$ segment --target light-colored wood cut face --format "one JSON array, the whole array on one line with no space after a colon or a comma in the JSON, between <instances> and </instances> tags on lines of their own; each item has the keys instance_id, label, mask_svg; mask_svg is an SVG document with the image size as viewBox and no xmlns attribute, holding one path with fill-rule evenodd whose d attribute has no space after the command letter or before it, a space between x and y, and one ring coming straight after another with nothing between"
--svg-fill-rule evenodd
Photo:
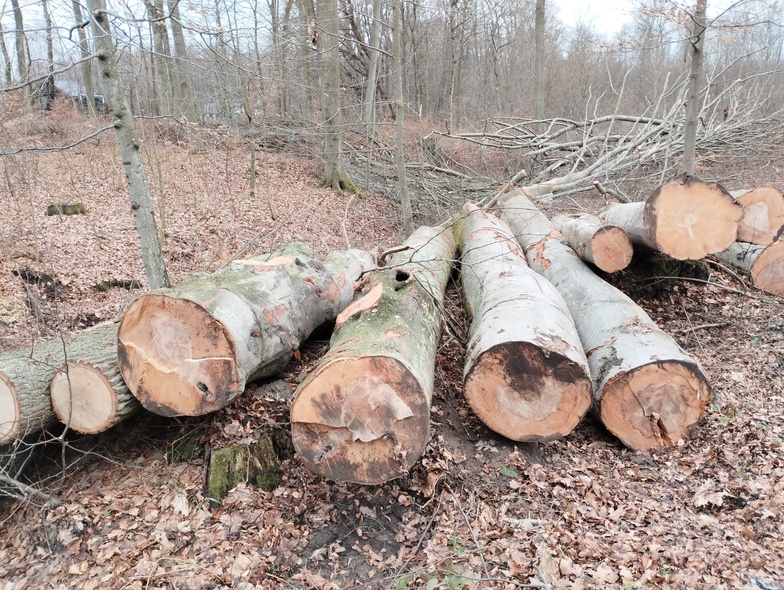
<instances>
[{"instance_id":1,"label":"light-colored wood cut face","mask_svg":"<svg viewBox=\"0 0 784 590\"><path fill-rule=\"evenodd\" d=\"M67 370L62 368L56 372L52 380L50 387L53 408L59 419L71 429L84 434L93 434L101 432L106 429L116 412L116 399L112 386L101 372L89 365L72 363Z\"/></svg>"},{"instance_id":2,"label":"light-colored wood cut face","mask_svg":"<svg viewBox=\"0 0 784 590\"><path fill-rule=\"evenodd\" d=\"M597 267L606 272L611 273L624 269L630 264L633 253L633 246L627 233L619 227L609 226L604 226L593 235L592 248L594 263Z\"/></svg>"},{"instance_id":3,"label":"light-colored wood cut face","mask_svg":"<svg viewBox=\"0 0 784 590\"><path fill-rule=\"evenodd\" d=\"M694 180L685 184L677 182L668 183L661 188L656 197L649 200L646 206L646 219L654 222L656 243L660 250L673 258L683 260L690 259L697 260L707 255L725 250L737 239L738 224L743 214L742 207L716 185Z\"/></svg>"},{"instance_id":4,"label":"light-colored wood cut face","mask_svg":"<svg viewBox=\"0 0 784 590\"><path fill-rule=\"evenodd\" d=\"M627 446L636 450L643 450L674 445L681 439L687 438L702 414L710 395L710 388L705 378L696 366L672 361L666 361L642 366L618 377L614 382L605 386L600 407L601 418L606 427Z\"/></svg>"},{"instance_id":5,"label":"light-colored wood cut face","mask_svg":"<svg viewBox=\"0 0 784 590\"><path fill-rule=\"evenodd\" d=\"M766 247L757 258L751 268L751 272L755 286L768 292L779 295L784 295L784 239L780 239Z\"/></svg>"},{"instance_id":6,"label":"light-colored wood cut face","mask_svg":"<svg viewBox=\"0 0 784 590\"><path fill-rule=\"evenodd\" d=\"M331 479L361 483L380 483L404 474L422 454L426 445L429 426L429 405L423 388L399 360L388 357L342 357L320 367L301 388L292 404L291 419L294 444L299 455L311 470Z\"/></svg>"},{"instance_id":7,"label":"light-colored wood cut face","mask_svg":"<svg viewBox=\"0 0 784 590\"><path fill-rule=\"evenodd\" d=\"M524 441L544 441L564 436L573 430L591 406L592 386L589 377L579 365L557 353L551 351L546 357L540 347L525 342L512 342L495 346L481 354L466 377L464 387L466 399L476 414L488 427L512 440Z\"/></svg>"},{"instance_id":8,"label":"light-colored wood cut face","mask_svg":"<svg viewBox=\"0 0 784 590\"><path fill-rule=\"evenodd\" d=\"M239 379L231 336L220 321L211 316L203 307L192 301L159 295L146 295L134 302L124 317L118 333L118 356L123 377L130 390L145 408L164 416L187 415L200 415L223 407L224 401L234 395Z\"/></svg>"},{"instance_id":9,"label":"light-colored wood cut face","mask_svg":"<svg viewBox=\"0 0 784 590\"><path fill-rule=\"evenodd\" d=\"M19 419L20 410L15 388L13 386L4 375L0 375L0 444L6 443L15 437Z\"/></svg>"},{"instance_id":10,"label":"light-colored wood cut face","mask_svg":"<svg viewBox=\"0 0 784 590\"><path fill-rule=\"evenodd\" d=\"M778 190L768 187L762 187L746 193L737 199L744 209L744 215L739 225L738 240L763 245L768 245L774 240L777 233L784 225L784 198Z\"/></svg>"}]
</instances>

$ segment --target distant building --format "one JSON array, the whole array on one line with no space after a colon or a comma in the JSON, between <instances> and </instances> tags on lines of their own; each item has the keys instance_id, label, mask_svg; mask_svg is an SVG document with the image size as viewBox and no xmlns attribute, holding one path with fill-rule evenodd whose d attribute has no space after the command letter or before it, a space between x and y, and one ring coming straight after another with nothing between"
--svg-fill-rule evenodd
<instances>
[{"instance_id":1,"label":"distant building","mask_svg":"<svg viewBox=\"0 0 784 590\"><path fill-rule=\"evenodd\" d=\"M88 100L80 83L68 80L58 80L54 82L56 94L69 97L71 98L76 108L81 112L87 114L88 112ZM93 102L96 113L103 114L108 113L103 94L93 94Z\"/></svg>"}]
</instances>

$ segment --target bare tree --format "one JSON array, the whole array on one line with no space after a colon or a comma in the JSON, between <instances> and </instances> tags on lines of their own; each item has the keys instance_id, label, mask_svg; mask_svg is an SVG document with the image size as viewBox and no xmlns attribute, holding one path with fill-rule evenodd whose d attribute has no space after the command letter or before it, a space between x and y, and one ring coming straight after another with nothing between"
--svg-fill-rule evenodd
<instances>
[{"instance_id":1,"label":"bare tree","mask_svg":"<svg viewBox=\"0 0 784 590\"><path fill-rule=\"evenodd\" d=\"M195 98L192 91L192 74L179 11L179 0L167 0L167 7L170 14L172 35L174 43L174 54L176 58L175 72L177 81L179 85L178 96L180 101L179 108L179 114L187 117L189 121L195 122L198 116L196 108Z\"/></svg>"},{"instance_id":2,"label":"bare tree","mask_svg":"<svg viewBox=\"0 0 784 590\"><path fill-rule=\"evenodd\" d=\"M154 289L170 286L155 221L147 182L144 172L133 116L118 71L115 52L105 0L88 0L92 32L94 37L100 75L106 102L112 116L121 159L128 184L132 209L140 242L143 262L150 287Z\"/></svg>"},{"instance_id":3,"label":"bare tree","mask_svg":"<svg viewBox=\"0 0 784 590\"><path fill-rule=\"evenodd\" d=\"M0 50L2 53L4 64L5 81L6 85L10 86L13 80L12 63L5 40L5 33L0 22Z\"/></svg>"},{"instance_id":4,"label":"bare tree","mask_svg":"<svg viewBox=\"0 0 784 590\"><path fill-rule=\"evenodd\" d=\"M535 96L535 117L541 120L544 116L545 90L544 81L544 55L545 33L545 0L536 0L535 30L535 77L534 84L535 88L534 92Z\"/></svg>"},{"instance_id":5,"label":"bare tree","mask_svg":"<svg viewBox=\"0 0 784 590\"><path fill-rule=\"evenodd\" d=\"M694 174L695 168L697 127L699 114L701 107L700 95L702 86L705 38L707 27L705 20L707 5L707 0L697 0L695 10L692 17L693 21L692 33L690 41L691 49L691 56L686 103L686 107L684 134L684 142L683 165L684 171L690 174Z\"/></svg>"},{"instance_id":6,"label":"bare tree","mask_svg":"<svg viewBox=\"0 0 784 590\"><path fill-rule=\"evenodd\" d=\"M11 0L15 26L15 44L17 64L19 79L22 83L26 83L29 79L28 64L28 58L26 54L26 42L24 24L22 11L20 7L19 0ZM25 85L22 90L25 96L28 97L30 93L29 86Z\"/></svg>"},{"instance_id":7,"label":"bare tree","mask_svg":"<svg viewBox=\"0 0 784 590\"><path fill-rule=\"evenodd\" d=\"M402 37L403 29L401 0L393 0L393 50L394 62L393 69L394 75L396 127L395 136L395 165L397 169L401 208L405 235L409 236L414 231L412 208L407 181L403 137L403 131L405 111L405 106L403 94L403 71L402 48Z\"/></svg>"},{"instance_id":8,"label":"bare tree","mask_svg":"<svg viewBox=\"0 0 784 590\"><path fill-rule=\"evenodd\" d=\"M82 61L81 66L82 82L85 94L87 111L90 118L95 118L95 94L93 82L92 65L92 60L88 59L90 52L85 26L82 14L80 0L72 0L72 9L79 41L80 54Z\"/></svg>"},{"instance_id":9,"label":"bare tree","mask_svg":"<svg viewBox=\"0 0 784 590\"><path fill-rule=\"evenodd\" d=\"M362 119L364 123L370 125L374 123L375 116L376 89L378 81L378 64L380 55L379 48L381 37L381 0L373 0L373 7L368 67L368 71L364 98Z\"/></svg>"}]
</instances>

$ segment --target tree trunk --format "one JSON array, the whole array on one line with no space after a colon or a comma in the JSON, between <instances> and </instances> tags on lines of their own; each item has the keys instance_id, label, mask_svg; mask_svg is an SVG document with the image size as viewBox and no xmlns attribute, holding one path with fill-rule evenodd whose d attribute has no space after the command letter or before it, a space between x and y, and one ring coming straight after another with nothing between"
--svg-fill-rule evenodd
<instances>
[{"instance_id":1,"label":"tree trunk","mask_svg":"<svg viewBox=\"0 0 784 590\"><path fill-rule=\"evenodd\" d=\"M272 375L284 368L304 339L318 326L333 319L352 300L354 280L374 265L369 254L356 250L332 252L323 263L309 257L292 255L293 245L283 256L238 261L212 275L196 274L175 288L146 294L132 303L123 317L118 336L118 352L121 372L130 390L146 409L165 416L200 415L215 411L227 405L243 392L247 381Z\"/></svg>"},{"instance_id":2,"label":"tree trunk","mask_svg":"<svg viewBox=\"0 0 784 590\"><path fill-rule=\"evenodd\" d=\"M28 68L28 59L26 53L26 42L24 30L23 14L18 0L11 0L15 29L15 45L18 71L20 83L26 83L29 77ZM23 93L26 99L30 96L30 86L23 86Z\"/></svg>"},{"instance_id":3,"label":"tree trunk","mask_svg":"<svg viewBox=\"0 0 784 590\"><path fill-rule=\"evenodd\" d=\"M179 114L185 116L192 124L198 120L195 97L193 91L191 67L189 59L179 12L179 0L167 0L167 6L170 12L172 36L174 43L174 53L176 57L176 69L179 86L178 96L180 101L179 108Z\"/></svg>"},{"instance_id":4,"label":"tree trunk","mask_svg":"<svg viewBox=\"0 0 784 590\"><path fill-rule=\"evenodd\" d=\"M737 239L738 223L742 216L742 209L719 183L707 183L687 175L682 175L657 188L645 202L623 203L613 203L604 208L598 215L604 223L616 225L626 231L635 245L659 251L673 258L681 260L689 259L696 260L728 248Z\"/></svg>"},{"instance_id":5,"label":"tree trunk","mask_svg":"<svg viewBox=\"0 0 784 590\"><path fill-rule=\"evenodd\" d=\"M707 27L705 20L707 5L707 0L697 0L693 20L692 34L690 38L691 49L691 55L684 120L684 143L683 170L688 174L694 174L696 161L696 139L701 107L701 99L700 95L703 73L705 35Z\"/></svg>"},{"instance_id":6,"label":"tree trunk","mask_svg":"<svg viewBox=\"0 0 784 590\"><path fill-rule=\"evenodd\" d=\"M521 191L515 190L502 197L502 217L509 225L525 251L529 266L547 278L560 291L571 312L588 359L594 386L595 407L604 425L628 447L639 450L673 445L691 433L703 412L710 396L710 386L698 364L681 349L673 339L657 327L647 314L628 297L595 275L563 240L552 225Z\"/></svg>"},{"instance_id":7,"label":"tree trunk","mask_svg":"<svg viewBox=\"0 0 784 590\"><path fill-rule=\"evenodd\" d=\"M5 41L5 32L1 22L0 24L0 52L2 53L4 65L5 82L6 86L11 86L13 82L12 62L10 56L7 45Z\"/></svg>"},{"instance_id":8,"label":"tree trunk","mask_svg":"<svg viewBox=\"0 0 784 590\"><path fill-rule=\"evenodd\" d=\"M536 0L535 19L535 63L534 84L535 106L535 117L538 119L544 119L545 90L544 79L544 55L545 33L545 0Z\"/></svg>"},{"instance_id":9,"label":"tree trunk","mask_svg":"<svg viewBox=\"0 0 784 590\"><path fill-rule=\"evenodd\" d=\"M479 418L490 428L508 438L519 441L546 441L568 435L576 426L591 406L592 388L587 361L572 318L562 297L550 283L528 267L523 253L505 223L467 203L454 223L455 238L461 253L461 274L464 306L471 321L464 374L464 390L467 401Z\"/></svg>"},{"instance_id":10,"label":"tree trunk","mask_svg":"<svg viewBox=\"0 0 784 590\"><path fill-rule=\"evenodd\" d=\"M93 34L105 99L113 120L120 155L128 184L132 209L140 241L143 261L149 285L153 289L169 286L169 278L165 267L162 250L153 214L150 196L144 172L132 113L123 88L115 59L115 51L110 32L110 25L104 0L88 0Z\"/></svg>"},{"instance_id":11,"label":"tree trunk","mask_svg":"<svg viewBox=\"0 0 784 590\"><path fill-rule=\"evenodd\" d=\"M609 273L613 273L625 268L630 264L633 254L633 246L628 234L619 227L603 223L599 218L593 215L586 214L575 217L560 215L552 218L553 224L582 259L593 264L602 271Z\"/></svg>"},{"instance_id":12,"label":"tree trunk","mask_svg":"<svg viewBox=\"0 0 784 590\"><path fill-rule=\"evenodd\" d=\"M74 361L63 364L55 373L50 384L51 403L58 419L70 429L83 434L95 434L103 432L136 413L141 407L139 403L127 388L120 373L117 358L116 338L113 338L111 347L103 351L103 355L97 355L88 362L82 361Z\"/></svg>"},{"instance_id":13,"label":"tree trunk","mask_svg":"<svg viewBox=\"0 0 784 590\"><path fill-rule=\"evenodd\" d=\"M95 109L95 92L93 83L92 68L92 62L86 58L90 55L89 45L85 30L83 18L81 8L80 0L72 0L72 9L75 22L77 26L77 32L79 40L80 56L83 61L80 66L83 80L82 81L85 94L87 114L91 118L95 118L96 114Z\"/></svg>"},{"instance_id":14,"label":"tree trunk","mask_svg":"<svg viewBox=\"0 0 784 590\"><path fill-rule=\"evenodd\" d=\"M402 26L402 11L401 0L393 0L393 59L396 127L395 134L395 165L397 170L404 234L407 236L414 232L412 206L407 183L403 137L403 127L405 116L405 104L403 94Z\"/></svg>"},{"instance_id":15,"label":"tree trunk","mask_svg":"<svg viewBox=\"0 0 784 590\"><path fill-rule=\"evenodd\" d=\"M51 403L49 386L52 378L59 367L67 361L82 361L91 362L96 358L101 359L113 353L116 347L117 323L112 323L54 340L28 348L13 350L0 355L0 445L23 436L29 433L39 431L57 419Z\"/></svg>"},{"instance_id":16,"label":"tree trunk","mask_svg":"<svg viewBox=\"0 0 784 590\"><path fill-rule=\"evenodd\" d=\"M54 72L53 26L49 7L48 0L41 0L41 4L46 30L47 66L48 77L42 87L42 91L45 110L50 111L55 97Z\"/></svg>"},{"instance_id":17,"label":"tree trunk","mask_svg":"<svg viewBox=\"0 0 784 590\"><path fill-rule=\"evenodd\" d=\"M376 88L378 81L378 65L380 54L382 0L373 0L373 21L371 27L371 33L368 64L368 71L363 104L363 122L367 125L373 125L375 122L375 116Z\"/></svg>"},{"instance_id":18,"label":"tree trunk","mask_svg":"<svg viewBox=\"0 0 784 590\"><path fill-rule=\"evenodd\" d=\"M441 328L440 309L454 254L454 244L450 233L441 229L421 227L404 243L410 248L390 257L389 268L373 274L362 296L342 316L332 336L329 352L298 388L291 409L292 436L296 451L309 469L330 479L368 484L380 483L403 475L422 456L428 439L435 357Z\"/></svg>"},{"instance_id":19,"label":"tree trunk","mask_svg":"<svg viewBox=\"0 0 784 590\"><path fill-rule=\"evenodd\" d=\"M784 198L780 192L773 188L767 187L761 187L750 191L732 191L732 196L743 206L743 217L739 223L738 232L738 241L762 245L767 245L773 242L778 234L784 227Z\"/></svg>"},{"instance_id":20,"label":"tree trunk","mask_svg":"<svg viewBox=\"0 0 784 590\"><path fill-rule=\"evenodd\" d=\"M778 240L766 246L741 242L736 242L728 249L714 255L719 259L749 274L755 287L770 293L784 296L784 231L782 231Z\"/></svg>"},{"instance_id":21,"label":"tree trunk","mask_svg":"<svg viewBox=\"0 0 784 590\"><path fill-rule=\"evenodd\" d=\"M171 115L173 111L172 107L174 99L172 76L170 69L169 58L166 48L168 34L163 16L161 0L145 0L144 3L152 31L154 52L154 69L157 74L160 92L159 97L162 101L160 112L165 115Z\"/></svg>"}]
</instances>

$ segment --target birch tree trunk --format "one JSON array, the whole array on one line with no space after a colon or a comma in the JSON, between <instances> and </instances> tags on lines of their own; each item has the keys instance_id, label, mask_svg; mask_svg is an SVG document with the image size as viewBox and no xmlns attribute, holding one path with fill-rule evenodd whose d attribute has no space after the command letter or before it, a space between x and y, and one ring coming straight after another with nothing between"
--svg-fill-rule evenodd
<instances>
[{"instance_id":1,"label":"birch tree trunk","mask_svg":"<svg viewBox=\"0 0 784 590\"><path fill-rule=\"evenodd\" d=\"M117 142L130 193L131 207L140 241L143 262L150 288L155 289L169 286L169 280L164 261L146 178L144 173L141 156L132 113L122 86L115 58L115 52L105 0L88 0L90 18L98 61L98 65L106 102L113 120Z\"/></svg>"}]
</instances>

